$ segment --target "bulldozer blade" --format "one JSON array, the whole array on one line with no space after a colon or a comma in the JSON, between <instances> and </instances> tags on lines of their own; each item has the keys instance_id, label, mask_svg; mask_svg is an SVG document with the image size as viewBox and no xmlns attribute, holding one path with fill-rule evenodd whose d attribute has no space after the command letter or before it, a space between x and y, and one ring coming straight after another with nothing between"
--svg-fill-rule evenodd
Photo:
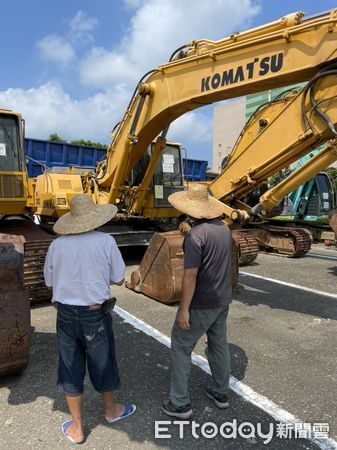
<instances>
[{"instance_id":1,"label":"bulldozer blade","mask_svg":"<svg viewBox=\"0 0 337 450\"><path fill-rule=\"evenodd\" d=\"M145 254L138 269L131 273L131 280L125 285L130 289L143 294L149 297L165 304L171 304L180 301L182 290L183 264L183 251L182 246L184 237L177 231L172 231L161 233L155 233L152 238ZM232 286L236 287L238 278L238 256L239 254L237 245L233 238L232 253Z\"/></svg>"},{"instance_id":2,"label":"bulldozer blade","mask_svg":"<svg viewBox=\"0 0 337 450\"><path fill-rule=\"evenodd\" d=\"M28 365L30 338L30 309L29 296L23 286L23 266L24 238L21 236L9 235L0 233L0 376L12 374L21 372Z\"/></svg>"}]
</instances>

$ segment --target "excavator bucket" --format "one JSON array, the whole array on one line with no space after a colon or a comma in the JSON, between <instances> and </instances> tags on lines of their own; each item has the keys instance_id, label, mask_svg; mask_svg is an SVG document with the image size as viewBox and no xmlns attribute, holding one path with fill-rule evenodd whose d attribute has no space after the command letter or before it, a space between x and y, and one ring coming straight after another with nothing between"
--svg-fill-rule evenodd
<instances>
[{"instance_id":1,"label":"excavator bucket","mask_svg":"<svg viewBox=\"0 0 337 450\"><path fill-rule=\"evenodd\" d=\"M30 306L28 293L23 286L23 266L24 240L22 236L9 235L0 233L0 376L12 374L21 372L28 365L29 354L30 332Z\"/></svg>"},{"instance_id":2,"label":"excavator bucket","mask_svg":"<svg viewBox=\"0 0 337 450\"><path fill-rule=\"evenodd\" d=\"M156 233L152 237L147 250L138 269L131 274L131 279L127 287L159 301L163 303L170 304L179 301L181 294L181 290L183 270L183 253L182 249L183 237L178 230L170 232Z\"/></svg>"},{"instance_id":3,"label":"excavator bucket","mask_svg":"<svg viewBox=\"0 0 337 450\"><path fill-rule=\"evenodd\" d=\"M182 251L183 237L179 231L172 231L161 233L155 233L150 241L149 246L143 258L139 267L136 271L132 272L130 281L126 285L128 288L141 293L162 303L169 304L175 303L179 301L181 297L183 269L183 249ZM238 271L238 248L236 243L233 239L232 254L232 283L233 287L237 285Z\"/></svg>"}]
</instances>

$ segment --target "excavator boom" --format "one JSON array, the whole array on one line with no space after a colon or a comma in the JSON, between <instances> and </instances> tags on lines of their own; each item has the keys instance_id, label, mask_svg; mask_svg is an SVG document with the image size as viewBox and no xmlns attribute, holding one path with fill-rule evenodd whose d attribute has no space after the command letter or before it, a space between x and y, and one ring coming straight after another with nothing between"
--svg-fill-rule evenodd
<instances>
[{"instance_id":1,"label":"excavator boom","mask_svg":"<svg viewBox=\"0 0 337 450\"><path fill-rule=\"evenodd\" d=\"M177 55L177 59L159 67L138 85L138 89L116 131L110 147L104 176L99 179L96 200L103 202L116 202L131 171L150 143L178 117L189 111L214 102L308 80L316 75L321 68L337 60L336 39L336 9L329 13L301 22L302 13L292 14L274 23L242 33L238 33L219 41L202 40L193 42L186 47L186 51ZM279 163L275 163L275 170L287 162L280 152L289 152L289 142L282 142L280 135L280 144L271 157L281 157ZM298 154L305 154L306 145L310 146L314 139L305 139L306 126L304 123L299 133L298 126L293 134L291 144L299 139L298 134L304 133L303 144ZM245 163L239 167L245 174L250 167L253 160L244 156ZM219 197L215 183L212 190ZM301 120L298 110L292 112ZM297 155L292 154L292 160L297 159ZM143 213L139 205L137 213ZM281 128L280 120L276 128ZM263 155L260 162L264 162Z\"/></svg>"}]
</instances>

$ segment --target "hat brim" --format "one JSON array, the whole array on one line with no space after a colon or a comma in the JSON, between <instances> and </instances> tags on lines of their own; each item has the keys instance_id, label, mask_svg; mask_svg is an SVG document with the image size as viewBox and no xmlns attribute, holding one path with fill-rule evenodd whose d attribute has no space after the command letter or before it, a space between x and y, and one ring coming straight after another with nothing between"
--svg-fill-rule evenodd
<instances>
[{"instance_id":1,"label":"hat brim","mask_svg":"<svg viewBox=\"0 0 337 450\"><path fill-rule=\"evenodd\" d=\"M102 205L96 205L94 209L84 216L80 217L75 216L69 212L64 215L58 219L56 223L54 224L53 229L57 234L63 235L74 234L78 234L93 230L103 225L109 221L116 216L118 210L116 206L108 204Z\"/></svg>"},{"instance_id":2,"label":"hat brim","mask_svg":"<svg viewBox=\"0 0 337 450\"><path fill-rule=\"evenodd\" d=\"M213 197L209 196L207 201L199 201L188 198L188 191L180 191L172 194L168 197L168 200L173 207L181 212L190 216L194 218L201 219L212 219L220 216L224 214L224 204L218 200Z\"/></svg>"}]
</instances>

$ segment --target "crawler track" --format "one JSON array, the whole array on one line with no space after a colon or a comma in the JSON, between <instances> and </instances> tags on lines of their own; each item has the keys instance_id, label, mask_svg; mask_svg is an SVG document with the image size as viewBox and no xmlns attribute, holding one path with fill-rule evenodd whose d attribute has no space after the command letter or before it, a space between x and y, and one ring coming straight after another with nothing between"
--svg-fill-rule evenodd
<instances>
[{"instance_id":1,"label":"crawler track","mask_svg":"<svg viewBox=\"0 0 337 450\"><path fill-rule=\"evenodd\" d=\"M248 232L236 231L232 231L232 235L238 246L239 250L239 266L244 266L249 264L256 260L259 250L258 243L256 239L252 234Z\"/></svg>"},{"instance_id":2,"label":"crawler track","mask_svg":"<svg viewBox=\"0 0 337 450\"><path fill-rule=\"evenodd\" d=\"M259 230L262 232L258 232L257 237L259 244L260 251L271 253L278 256L297 258L302 257L310 250L312 239L309 231L304 228L294 227L285 227L269 226L264 224L259 226Z\"/></svg>"},{"instance_id":3,"label":"crawler track","mask_svg":"<svg viewBox=\"0 0 337 450\"><path fill-rule=\"evenodd\" d=\"M45 301L50 299L51 293L44 283L43 268L46 254L49 246L55 237L44 231L40 227L30 220L19 219L1 220L0 223L0 233L4 233L18 235L23 235L25 239L24 250L24 285L29 294L30 302L35 303Z\"/></svg>"}]
</instances>

